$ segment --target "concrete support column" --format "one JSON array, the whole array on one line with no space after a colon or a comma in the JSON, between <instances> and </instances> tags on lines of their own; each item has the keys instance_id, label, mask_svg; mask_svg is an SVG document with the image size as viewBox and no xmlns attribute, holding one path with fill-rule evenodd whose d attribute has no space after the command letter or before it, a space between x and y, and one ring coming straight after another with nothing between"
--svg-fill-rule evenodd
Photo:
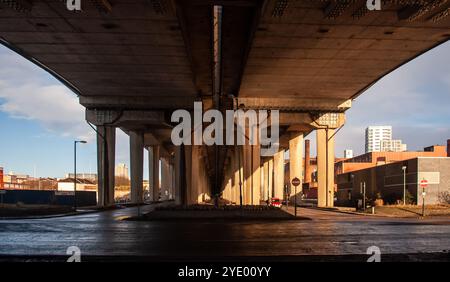
<instances>
[{"instance_id":1,"label":"concrete support column","mask_svg":"<svg viewBox=\"0 0 450 282\"><path fill-rule=\"evenodd\" d=\"M316 129L317 149L317 161L318 195L318 207L334 207L334 136L332 139L331 137L334 133L334 129Z\"/></svg>"},{"instance_id":2,"label":"concrete support column","mask_svg":"<svg viewBox=\"0 0 450 282\"><path fill-rule=\"evenodd\" d=\"M267 181L268 183L268 197L269 199L273 197L274 193L274 160L272 157L268 162L268 177Z\"/></svg>"},{"instance_id":3,"label":"concrete support column","mask_svg":"<svg viewBox=\"0 0 450 282\"><path fill-rule=\"evenodd\" d=\"M281 150L275 154L274 155L274 159L273 164L274 162L274 169L273 167L274 173L274 193L273 197L276 197L283 200L284 188L284 150Z\"/></svg>"},{"instance_id":4,"label":"concrete support column","mask_svg":"<svg viewBox=\"0 0 450 282\"><path fill-rule=\"evenodd\" d=\"M181 154L181 149L180 145L175 147L174 156L174 197L175 203L176 205L180 205L183 203L181 189L182 189L181 178L182 175L181 170L182 166L181 161L182 161ZM184 186L183 189L185 188Z\"/></svg>"},{"instance_id":5,"label":"concrete support column","mask_svg":"<svg viewBox=\"0 0 450 282\"><path fill-rule=\"evenodd\" d=\"M191 183L190 204L197 204L199 199L198 200L201 189L201 184L200 173L201 175L200 166L200 161L202 161L200 155L200 146L191 146Z\"/></svg>"},{"instance_id":6,"label":"concrete support column","mask_svg":"<svg viewBox=\"0 0 450 282\"><path fill-rule=\"evenodd\" d=\"M115 127L105 126L97 126L97 165L98 183L97 204L101 207L114 205L115 170L115 145L116 131Z\"/></svg>"},{"instance_id":7,"label":"concrete support column","mask_svg":"<svg viewBox=\"0 0 450 282\"><path fill-rule=\"evenodd\" d=\"M261 159L260 152L260 148L259 144L254 146L250 146L252 147L252 162L251 187L252 185L251 192L251 204L254 205L260 205L261 193L261 174L260 165Z\"/></svg>"},{"instance_id":8,"label":"concrete support column","mask_svg":"<svg viewBox=\"0 0 450 282\"><path fill-rule=\"evenodd\" d=\"M185 151L186 159L185 166L186 164L187 200L188 205L196 204L209 199L207 195L209 192L210 183L207 174L206 167L204 163L204 159L201 153L202 151L202 147L193 145L191 146L185 146Z\"/></svg>"},{"instance_id":9,"label":"concrete support column","mask_svg":"<svg viewBox=\"0 0 450 282\"><path fill-rule=\"evenodd\" d=\"M143 159L144 141L144 137L142 133L134 132L130 132L130 165L131 187L131 203L143 203Z\"/></svg>"},{"instance_id":10,"label":"concrete support column","mask_svg":"<svg viewBox=\"0 0 450 282\"><path fill-rule=\"evenodd\" d=\"M305 160L304 179L304 183L311 183L311 174L310 155L310 140L308 139L304 141L305 147Z\"/></svg>"},{"instance_id":11,"label":"concrete support column","mask_svg":"<svg viewBox=\"0 0 450 282\"><path fill-rule=\"evenodd\" d=\"M250 145L245 144L242 149L243 151L242 166L243 164L243 204L246 205L250 205L251 203L251 193L252 185L251 181L252 169L252 146Z\"/></svg>"},{"instance_id":12,"label":"concrete support column","mask_svg":"<svg viewBox=\"0 0 450 282\"><path fill-rule=\"evenodd\" d=\"M289 157L290 161L289 170L289 184L291 187L291 195L294 195L295 189L291 184L292 179L296 177L303 183L302 171L303 153L302 155L303 143L303 133L295 133L289 141ZM302 188L301 183L296 189L297 194L301 192ZM297 196L297 200L301 199Z\"/></svg>"},{"instance_id":13,"label":"concrete support column","mask_svg":"<svg viewBox=\"0 0 450 282\"><path fill-rule=\"evenodd\" d=\"M161 200L169 200L170 197L171 181L172 178L170 174L169 162L167 158L162 158L161 161L161 190L160 188L161 194Z\"/></svg>"},{"instance_id":14,"label":"concrete support column","mask_svg":"<svg viewBox=\"0 0 450 282\"><path fill-rule=\"evenodd\" d=\"M231 159L230 168L230 172L229 172L231 180L231 186L232 184L231 191L232 189L231 198L231 202L237 204L238 202L238 191L239 187L237 183L236 182L236 172L238 168L237 167L237 158L236 160L235 155L233 152Z\"/></svg>"},{"instance_id":15,"label":"concrete support column","mask_svg":"<svg viewBox=\"0 0 450 282\"><path fill-rule=\"evenodd\" d=\"M160 168L160 147L157 145L148 148L149 156L148 160L149 164L149 181L151 201L158 201L160 196L160 172L159 174Z\"/></svg>"},{"instance_id":16,"label":"concrete support column","mask_svg":"<svg viewBox=\"0 0 450 282\"><path fill-rule=\"evenodd\" d=\"M234 172L234 182L236 193L235 197L235 201L237 205L240 205L241 201L241 195L242 197L242 204L244 204L243 197L243 192L244 188L243 181L243 175L242 154L242 147L237 147L235 151L234 152L234 158L235 164L234 162L235 167Z\"/></svg>"},{"instance_id":17,"label":"concrete support column","mask_svg":"<svg viewBox=\"0 0 450 282\"><path fill-rule=\"evenodd\" d=\"M173 200L174 200L175 196L175 187L176 183L175 178L175 171L174 156L171 157L170 168L171 184L171 188L170 193L171 191L170 199Z\"/></svg>"},{"instance_id":18,"label":"concrete support column","mask_svg":"<svg viewBox=\"0 0 450 282\"><path fill-rule=\"evenodd\" d=\"M269 197L269 161L266 159L263 164L262 169L261 176L262 180L262 188L263 186L262 193L262 199L263 201L267 201Z\"/></svg>"}]
</instances>

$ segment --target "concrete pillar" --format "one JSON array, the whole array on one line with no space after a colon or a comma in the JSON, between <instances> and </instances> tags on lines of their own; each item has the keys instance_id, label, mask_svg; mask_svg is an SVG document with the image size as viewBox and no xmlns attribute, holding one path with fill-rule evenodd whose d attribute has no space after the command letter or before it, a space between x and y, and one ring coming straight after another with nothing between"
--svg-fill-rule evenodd
<instances>
[{"instance_id":1,"label":"concrete pillar","mask_svg":"<svg viewBox=\"0 0 450 282\"><path fill-rule=\"evenodd\" d=\"M160 147L157 145L148 148L149 155L148 159L149 165L149 181L151 201L158 201L160 196L160 172L159 174L160 168Z\"/></svg>"},{"instance_id":2,"label":"concrete pillar","mask_svg":"<svg viewBox=\"0 0 450 282\"><path fill-rule=\"evenodd\" d=\"M200 163L201 159L200 154L200 146L192 146L191 163L191 181L192 181L191 185L190 198L191 204L197 204L199 199L199 195L201 190L202 180L200 174L201 174L200 167Z\"/></svg>"},{"instance_id":3,"label":"concrete pillar","mask_svg":"<svg viewBox=\"0 0 450 282\"><path fill-rule=\"evenodd\" d=\"M170 182L171 186L170 193L170 200L174 200L175 194L175 171L174 156L171 157L170 166L170 175L171 179Z\"/></svg>"},{"instance_id":4,"label":"concrete pillar","mask_svg":"<svg viewBox=\"0 0 450 282\"><path fill-rule=\"evenodd\" d=\"M303 179L302 174L302 168L303 156L302 152L303 146L303 133L295 133L289 141L289 157L290 161L289 170L289 184L291 187L291 195L294 195L295 187L290 184L293 178L297 177L302 184ZM302 188L301 183L296 189L297 194L301 192ZM301 199L297 196L297 200Z\"/></svg>"},{"instance_id":5,"label":"concrete pillar","mask_svg":"<svg viewBox=\"0 0 450 282\"><path fill-rule=\"evenodd\" d=\"M274 162L274 169L273 167L274 173L274 193L273 197L276 197L280 199L283 199L284 189L284 150L281 150L275 154L274 155L274 159L273 164Z\"/></svg>"},{"instance_id":6,"label":"concrete pillar","mask_svg":"<svg viewBox=\"0 0 450 282\"><path fill-rule=\"evenodd\" d=\"M311 183L311 174L310 155L310 141L311 140L307 139L304 141L305 145L305 162L304 167L305 165L304 174L304 183Z\"/></svg>"},{"instance_id":7,"label":"concrete pillar","mask_svg":"<svg viewBox=\"0 0 450 282\"><path fill-rule=\"evenodd\" d=\"M130 165L131 187L131 203L143 203L143 159L144 141L144 137L142 133L134 132L129 132L130 140Z\"/></svg>"},{"instance_id":8,"label":"concrete pillar","mask_svg":"<svg viewBox=\"0 0 450 282\"><path fill-rule=\"evenodd\" d=\"M266 201L268 198L268 160L266 159L262 161L264 162L263 163L261 167L261 184L262 188L261 194L262 192L261 199L262 201Z\"/></svg>"},{"instance_id":9,"label":"concrete pillar","mask_svg":"<svg viewBox=\"0 0 450 282\"><path fill-rule=\"evenodd\" d=\"M186 180L187 184L186 186L187 190L186 197L188 205L196 204L210 198L206 195L209 193L209 185L210 187L209 179L207 175L206 167L204 163L204 159L202 155L202 146L185 146L185 150L186 160L185 164L186 166Z\"/></svg>"},{"instance_id":10,"label":"concrete pillar","mask_svg":"<svg viewBox=\"0 0 450 282\"><path fill-rule=\"evenodd\" d=\"M232 192L231 199L232 203L236 204L238 203L238 199L239 187L237 183L236 184L237 177L236 179L237 164L237 160L235 157L234 151L231 157L230 168L230 174L232 189L231 187Z\"/></svg>"},{"instance_id":11,"label":"concrete pillar","mask_svg":"<svg viewBox=\"0 0 450 282\"><path fill-rule=\"evenodd\" d=\"M244 204L243 197L243 188L244 190L243 181L243 175L242 154L242 147L237 147L234 153L234 184L236 192L235 199L236 204L239 205L241 204L241 196L242 198L242 204Z\"/></svg>"},{"instance_id":12,"label":"concrete pillar","mask_svg":"<svg viewBox=\"0 0 450 282\"><path fill-rule=\"evenodd\" d=\"M261 193L261 174L260 165L261 159L260 152L260 148L259 144L254 146L250 146L252 147L252 167L251 182L252 186L251 191L251 204L254 205L260 205Z\"/></svg>"},{"instance_id":13,"label":"concrete pillar","mask_svg":"<svg viewBox=\"0 0 450 282\"><path fill-rule=\"evenodd\" d=\"M269 199L273 197L274 193L274 160L275 159L271 158L268 163L268 197Z\"/></svg>"},{"instance_id":14,"label":"concrete pillar","mask_svg":"<svg viewBox=\"0 0 450 282\"><path fill-rule=\"evenodd\" d=\"M97 204L102 207L106 206L110 206L114 204L115 171L115 148L116 130L114 127L106 126L97 126L97 163L98 185Z\"/></svg>"},{"instance_id":15,"label":"concrete pillar","mask_svg":"<svg viewBox=\"0 0 450 282\"><path fill-rule=\"evenodd\" d=\"M185 157L185 177L186 185L185 189L186 189L184 194L185 198L184 201L186 205L190 205L194 202L191 200L192 190L192 145L186 145L185 147L184 145Z\"/></svg>"},{"instance_id":16,"label":"concrete pillar","mask_svg":"<svg viewBox=\"0 0 450 282\"><path fill-rule=\"evenodd\" d=\"M154 180L153 161L153 148L154 147L150 146L148 148L147 146L148 156L148 165L149 183L149 191L150 201L153 201L153 186Z\"/></svg>"},{"instance_id":17,"label":"concrete pillar","mask_svg":"<svg viewBox=\"0 0 450 282\"><path fill-rule=\"evenodd\" d=\"M169 160L166 158L162 158L160 164L161 162L161 190L160 188L161 194L161 200L169 200L171 187L171 180L172 178L170 174Z\"/></svg>"},{"instance_id":18,"label":"concrete pillar","mask_svg":"<svg viewBox=\"0 0 450 282\"><path fill-rule=\"evenodd\" d=\"M316 129L317 149L317 167L318 189L318 207L334 207L334 137L330 138L334 133L334 129Z\"/></svg>"},{"instance_id":19,"label":"concrete pillar","mask_svg":"<svg viewBox=\"0 0 450 282\"><path fill-rule=\"evenodd\" d=\"M181 178L182 175L181 170L182 166L181 161L182 161L181 154L181 148L180 146L176 146L174 150L174 195L175 205L179 205L183 204L182 198L182 194L181 189L182 189ZM184 186L183 189L185 188Z\"/></svg>"},{"instance_id":20,"label":"concrete pillar","mask_svg":"<svg viewBox=\"0 0 450 282\"><path fill-rule=\"evenodd\" d=\"M252 169L252 146L250 145L244 144L242 150L243 148L243 156L242 160L243 170L243 204L246 205L250 205L251 203L251 193L252 185L251 181Z\"/></svg>"}]
</instances>

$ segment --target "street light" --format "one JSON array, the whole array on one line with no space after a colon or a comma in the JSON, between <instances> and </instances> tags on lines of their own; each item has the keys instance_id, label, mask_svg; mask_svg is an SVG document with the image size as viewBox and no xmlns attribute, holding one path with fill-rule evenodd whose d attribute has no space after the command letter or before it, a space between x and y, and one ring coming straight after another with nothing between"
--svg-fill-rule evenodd
<instances>
[{"instance_id":1,"label":"street light","mask_svg":"<svg viewBox=\"0 0 450 282\"><path fill-rule=\"evenodd\" d=\"M406 205L406 172L407 166L402 166L403 174L403 205Z\"/></svg>"},{"instance_id":2,"label":"street light","mask_svg":"<svg viewBox=\"0 0 450 282\"><path fill-rule=\"evenodd\" d=\"M76 165L76 154L77 143L87 144L87 141L81 140L75 140L74 143L74 198L73 202L74 210L75 212L77 210L76 193L77 176Z\"/></svg>"}]
</instances>

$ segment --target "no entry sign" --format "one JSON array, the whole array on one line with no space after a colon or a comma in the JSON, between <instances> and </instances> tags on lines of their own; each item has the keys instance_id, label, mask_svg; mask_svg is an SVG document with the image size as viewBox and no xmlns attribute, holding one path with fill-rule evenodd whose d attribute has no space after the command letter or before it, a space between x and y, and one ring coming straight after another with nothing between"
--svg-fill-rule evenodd
<instances>
[{"instance_id":1,"label":"no entry sign","mask_svg":"<svg viewBox=\"0 0 450 282\"><path fill-rule=\"evenodd\" d=\"M291 180L292 185L296 187L300 185L300 179L296 177L292 179L292 182Z\"/></svg>"},{"instance_id":2,"label":"no entry sign","mask_svg":"<svg viewBox=\"0 0 450 282\"><path fill-rule=\"evenodd\" d=\"M421 180L420 185L422 188L426 188L428 184L428 181L426 179L422 179L424 180Z\"/></svg>"}]
</instances>

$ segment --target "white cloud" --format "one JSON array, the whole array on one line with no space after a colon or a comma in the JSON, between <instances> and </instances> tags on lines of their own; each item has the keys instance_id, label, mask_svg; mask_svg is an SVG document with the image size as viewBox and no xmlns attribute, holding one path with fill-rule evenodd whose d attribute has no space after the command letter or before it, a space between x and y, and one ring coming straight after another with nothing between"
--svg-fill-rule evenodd
<instances>
[{"instance_id":1,"label":"white cloud","mask_svg":"<svg viewBox=\"0 0 450 282\"><path fill-rule=\"evenodd\" d=\"M3 48L0 51L0 59L2 62L2 68L0 68L0 111L7 113L11 118L31 120L35 121L49 132L56 135L65 137L82 138L92 140L94 136L92 129L86 124L85 119L84 108L78 102L77 96L55 79L43 70L13 52Z\"/></svg>"},{"instance_id":2,"label":"white cloud","mask_svg":"<svg viewBox=\"0 0 450 282\"><path fill-rule=\"evenodd\" d=\"M450 81L450 42L438 47L419 57L385 77L361 95L355 100L351 109L347 111L347 121L345 126L336 136L336 156L342 156L343 149L353 149L357 155L364 152L364 128L370 125L393 125L393 138L400 139L407 144L409 149L418 150L433 144L444 144L447 138L450 138L450 132L448 125L450 121L450 93L449 89Z\"/></svg>"},{"instance_id":3,"label":"white cloud","mask_svg":"<svg viewBox=\"0 0 450 282\"><path fill-rule=\"evenodd\" d=\"M48 86L31 83L25 83L18 85L11 85L3 81L0 85L0 97L3 101L0 106L0 110L8 114L14 118L32 120L37 122L50 132L66 137L72 136L78 138L83 138L92 139L93 133L85 121L84 114L84 108L79 104L76 96L65 87L61 85L52 85Z\"/></svg>"}]
</instances>

